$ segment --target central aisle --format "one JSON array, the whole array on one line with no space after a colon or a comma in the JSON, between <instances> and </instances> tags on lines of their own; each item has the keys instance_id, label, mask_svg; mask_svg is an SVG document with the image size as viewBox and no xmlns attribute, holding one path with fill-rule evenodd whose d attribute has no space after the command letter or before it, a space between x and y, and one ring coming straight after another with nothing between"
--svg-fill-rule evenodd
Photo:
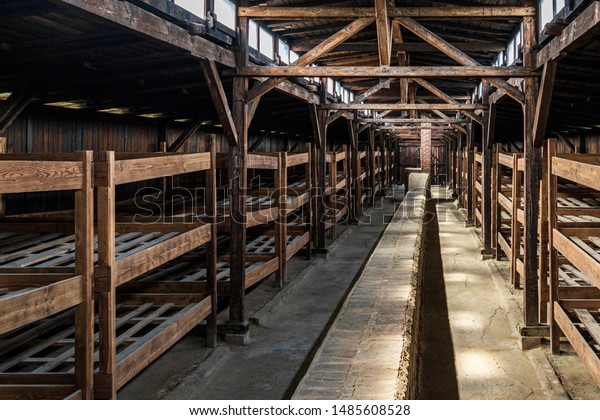
<instances>
[{"instance_id":1,"label":"central aisle","mask_svg":"<svg viewBox=\"0 0 600 420\"><path fill-rule=\"evenodd\" d=\"M434 187L433 196L438 198L436 209L438 223L430 226L426 243L426 266L428 270L425 277L423 295L424 302L420 376L420 399L547 399L546 395L528 355L519 348L516 324L521 317L517 302L491 263L481 260L480 245L471 230L464 227L464 218L456 208L453 201L442 196L447 190Z\"/></svg>"}]
</instances>

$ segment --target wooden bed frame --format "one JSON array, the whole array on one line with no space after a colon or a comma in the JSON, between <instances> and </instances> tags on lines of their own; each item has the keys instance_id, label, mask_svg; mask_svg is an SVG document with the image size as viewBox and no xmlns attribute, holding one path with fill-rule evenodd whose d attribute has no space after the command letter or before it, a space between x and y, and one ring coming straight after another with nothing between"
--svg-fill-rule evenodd
<instances>
[{"instance_id":1,"label":"wooden bed frame","mask_svg":"<svg viewBox=\"0 0 600 420\"><path fill-rule=\"evenodd\" d=\"M93 213L92 152L79 152L68 154L54 154L0 155L0 189L4 193L75 191L75 219L42 222L11 217L4 217L0 224L0 328L0 398L92 399L93 351L93 308L92 285L93 261ZM41 340L40 335L49 334L51 324L55 325L67 324L67 334L60 335L65 351L57 353L49 350L49 344L59 338L54 334L49 339ZM59 370L55 367L64 360L68 361L68 369Z\"/></svg>"}]
</instances>

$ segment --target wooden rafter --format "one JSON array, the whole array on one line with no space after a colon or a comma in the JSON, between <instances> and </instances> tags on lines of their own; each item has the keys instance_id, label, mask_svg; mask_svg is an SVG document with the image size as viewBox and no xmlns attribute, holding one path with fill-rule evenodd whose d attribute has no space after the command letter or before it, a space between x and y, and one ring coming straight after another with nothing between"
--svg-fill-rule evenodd
<instances>
[{"instance_id":1,"label":"wooden rafter","mask_svg":"<svg viewBox=\"0 0 600 420\"><path fill-rule=\"evenodd\" d=\"M25 88L23 89L12 93L5 102L0 105L0 132L5 130L21 113L25 109L32 99L34 93L33 89Z\"/></svg>"},{"instance_id":2,"label":"wooden rafter","mask_svg":"<svg viewBox=\"0 0 600 420\"><path fill-rule=\"evenodd\" d=\"M414 78L413 81L420 85L439 98L450 104L458 104L459 102L448 95L430 83L425 80L421 78ZM462 111L462 113L473 120L482 125L482 121L481 117L477 115L472 112L466 111Z\"/></svg>"},{"instance_id":3,"label":"wooden rafter","mask_svg":"<svg viewBox=\"0 0 600 420\"><path fill-rule=\"evenodd\" d=\"M410 118L360 118L356 120L361 123L404 123L408 124L413 123L422 123L445 124L463 124L467 121L462 119L440 118L418 118L414 119Z\"/></svg>"},{"instance_id":4,"label":"wooden rafter","mask_svg":"<svg viewBox=\"0 0 600 420\"><path fill-rule=\"evenodd\" d=\"M388 16L387 0L375 0L375 13L377 32L379 59L380 65L385 66L389 66L391 63L391 56L392 52L391 45L391 39L390 22Z\"/></svg>"},{"instance_id":5,"label":"wooden rafter","mask_svg":"<svg viewBox=\"0 0 600 420\"><path fill-rule=\"evenodd\" d=\"M557 66L557 61L547 61L544 65L535 112L533 138L533 143L535 147L540 147L543 141L543 137L545 133L549 114Z\"/></svg>"},{"instance_id":6,"label":"wooden rafter","mask_svg":"<svg viewBox=\"0 0 600 420\"><path fill-rule=\"evenodd\" d=\"M292 65L301 67L310 65L317 60L324 54L330 51L334 48L360 31L373 22L373 18L359 18L354 21L297 59ZM285 80L289 76L281 75L275 75L276 77L265 81L250 90L247 95L247 101L250 102L267 93ZM273 67L277 69L282 67Z\"/></svg>"},{"instance_id":7,"label":"wooden rafter","mask_svg":"<svg viewBox=\"0 0 600 420\"><path fill-rule=\"evenodd\" d=\"M201 65L203 74L206 80L211 97L224 131L228 138L230 145L234 145L238 143L238 137L231 111L215 62L211 60L202 60Z\"/></svg>"},{"instance_id":8,"label":"wooden rafter","mask_svg":"<svg viewBox=\"0 0 600 420\"><path fill-rule=\"evenodd\" d=\"M455 43L453 45L462 51L475 52L497 52L506 50L506 45L501 43L481 42L471 42L467 43ZM377 44L370 42L347 42L336 47L330 52L377 52L379 48ZM435 47L427 43L422 42L418 43L398 43L393 35L394 43L392 46L392 52L434 52L438 51ZM291 46L291 50L298 52L307 51L315 47L320 42L316 41L307 40L295 43ZM392 22L393 34L395 33L394 27L398 27L399 24L395 21Z\"/></svg>"},{"instance_id":9,"label":"wooden rafter","mask_svg":"<svg viewBox=\"0 0 600 420\"><path fill-rule=\"evenodd\" d=\"M481 66L481 64L440 37L411 18L397 18L398 22L403 26L453 59L464 66ZM483 76L491 84L504 91L508 95L523 105L525 99L524 94L513 86L509 84L504 80L491 76Z\"/></svg>"},{"instance_id":10,"label":"wooden rafter","mask_svg":"<svg viewBox=\"0 0 600 420\"><path fill-rule=\"evenodd\" d=\"M198 120L198 121L191 125L168 147L167 152L177 152L194 133L198 131L198 130L202 125L202 119Z\"/></svg>"},{"instance_id":11,"label":"wooden rafter","mask_svg":"<svg viewBox=\"0 0 600 420\"><path fill-rule=\"evenodd\" d=\"M444 110L449 111L466 110L487 109L488 105L476 104L413 104L391 103L375 103L353 104L338 103L336 104L325 104L321 105L321 109L328 110L376 110L389 111L414 110L421 111Z\"/></svg>"},{"instance_id":12,"label":"wooden rafter","mask_svg":"<svg viewBox=\"0 0 600 420\"><path fill-rule=\"evenodd\" d=\"M384 88L389 88L389 81L385 82L380 82L375 85L369 89L365 92L355 98L351 103L355 104L355 103L359 104L367 98L378 92ZM339 118L343 115L344 111L338 111L333 114L326 119L326 124L330 124Z\"/></svg>"},{"instance_id":13,"label":"wooden rafter","mask_svg":"<svg viewBox=\"0 0 600 420\"><path fill-rule=\"evenodd\" d=\"M324 66L308 67L295 65L285 66L253 66L240 67L236 75L243 76L277 77L272 82L290 77L314 77L377 78L386 77L397 78L404 77L413 78L417 77L430 78L446 77L463 78L481 77L485 78L508 77L539 77L538 73L527 67L503 67L475 65L471 66L412 66L406 67L392 66L388 67L372 66ZM502 80L500 84L510 86L507 90L522 93Z\"/></svg>"},{"instance_id":14,"label":"wooden rafter","mask_svg":"<svg viewBox=\"0 0 600 420\"><path fill-rule=\"evenodd\" d=\"M348 19L362 17L375 17L376 13L374 9L366 7L278 7L253 6L251 7L239 7L239 15L252 18L256 20L294 20L317 19ZM413 7L391 8L389 12L390 17L407 17L443 19L466 18L480 18L485 19L530 16L534 16L536 8L528 7L446 7Z\"/></svg>"}]
</instances>

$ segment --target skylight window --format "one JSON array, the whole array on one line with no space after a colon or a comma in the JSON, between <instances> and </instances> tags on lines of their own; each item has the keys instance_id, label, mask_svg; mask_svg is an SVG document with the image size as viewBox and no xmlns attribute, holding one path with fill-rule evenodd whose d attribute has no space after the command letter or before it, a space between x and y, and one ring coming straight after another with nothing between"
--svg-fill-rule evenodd
<instances>
[{"instance_id":1,"label":"skylight window","mask_svg":"<svg viewBox=\"0 0 600 420\"><path fill-rule=\"evenodd\" d=\"M540 12L540 28L543 28L546 24L552 20L554 16L553 9L553 0L541 0L540 3L539 14Z\"/></svg>"},{"instance_id":2,"label":"skylight window","mask_svg":"<svg viewBox=\"0 0 600 420\"><path fill-rule=\"evenodd\" d=\"M205 0L175 0L175 4L180 6L196 16L204 18L206 16L205 9Z\"/></svg>"},{"instance_id":3,"label":"skylight window","mask_svg":"<svg viewBox=\"0 0 600 420\"><path fill-rule=\"evenodd\" d=\"M259 49L260 53L272 60L274 59L274 40L272 35L268 31L263 28L260 28L259 41Z\"/></svg>"},{"instance_id":4,"label":"skylight window","mask_svg":"<svg viewBox=\"0 0 600 420\"><path fill-rule=\"evenodd\" d=\"M257 23L251 20L249 22L249 47L254 48L252 49L258 50L258 27Z\"/></svg>"},{"instance_id":5,"label":"skylight window","mask_svg":"<svg viewBox=\"0 0 600 420\"><path fill-rule=\"evenodd\" d=\"M236 12L234 3L228 0L214 0L214 10L217 16L217 21L221 23L227 27L231 29L235 29L236 25Z\"/></svg>"},{"instance_id":6,"label":"skylight window","mask_svg":"<svg viewBox=\"0 0 600 420\"><path fill-rule=\"evenodd\" d=\"M299 55L294 51L290 51L290 63L294 63L295 61L299 59Z\"/></svg>"},{"instance_id":7,"label":"skylight window","mask_svg":"<svg viewBox=\"0 0 600 420\"><path fill-rule=\"evenodd\" d=\"M289 64L290 61L289 56L290 50L288 45L284 42L280 40L278 42L278 52L282 63Z\"/></svg>"}]
</instances>

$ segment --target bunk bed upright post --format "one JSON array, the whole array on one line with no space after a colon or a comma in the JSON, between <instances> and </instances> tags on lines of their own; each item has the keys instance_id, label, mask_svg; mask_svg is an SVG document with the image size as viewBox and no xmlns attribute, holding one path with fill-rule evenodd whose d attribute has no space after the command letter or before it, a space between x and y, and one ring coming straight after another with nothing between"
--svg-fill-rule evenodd
<instances>
[{"instance_id":1,"label":"bunk bed upright post","mask_svg":"<svg viewBox=\"0 0 600 420\"><path fill-rule=\"evenodd\" d=\"M497 143L494 152L495 159L494 163L495 171L495 181L493 193L495 197L496 208L495 217L495 228L493 233L495 242L496 261L500 261L502 252L501 243L498 239L502 228L502 207L499 199L499 195L502 191L502 166L500 163L501 146Z\"/></svg>"},{"instance_id":2,"label":"bunk bed upright post","mask_svg":"<svg viewBox=\"0 0 600 420\"><path fill-rule=\"evenodd\" d=\"M217 309L218 303L217 266L217 199L216 195L217 181L216 140L215 134L210 134L205 136L210 148L210 169L207 173L205 189L206 211L211 228L211 238L207 246L206 260L207 268L206 276L207 280L207 292L211 297L211 313L207 320L207 346L211 348L216 347L217 337Z\"/></svg>"},{"instance_id":3,"label":"bunk bed upright post","mask_svg":"<svg viewBox=\"0 0 600 420\"><path fill-rule=\"evenodd\" d=\"M514 289L520 289L520 276L518 270L517 263L520 258L521 226L518 220L518 215L521 205L521 193L522 177L518 167L519 154L513 154L512 179L512 198L511 243L511 279Z\"/></svg>"},{"instance_id":4,"label":"bunk bed upright post","mask_svg":"<svg viewBox=\"0 0 600 420\"><path fill-rule=\"evenodd\" d=\"M0 154L3 154L7 152L7 137L3 135L3 132L0 132ZM6 209L5 198L1 193L0 196L0 217L4 217L6 212Z\"/></svg>"},{"instance_id":5,"label":"bunk bed upright post","mask_svg":"<svg viewBox=\"0 0 600 420\"><path fill-rule=\"evenodd\" d=\"M310 260L312 256L313 228L312 230L313 204L313 191L312 187L313 183L313 173L312 168L313 154L313 150L310 143L307 143L308 162L305 165L305 190L308 195L308 200L306 205L304 206L306 213L304 217L304 223L306 224L309 235L309 239L307 242L306 247L307 259Z\"/></svg>"},{"instance_id":6,"label":"bunk bed upright post","mask_svg":"<svg viewBox=\"0 0 600 420\"><path fill-rule=\"evenodd\" d=\"M83 301L76 307L75 314L75 377L76 387L81 390L83 399L93 399L94 347L94 314L93 291L94 245L94 228L93 185L92 179L93 173L92 151L79 152L83 166L83 184L81 189L75 192L75 274L82 276Z\"/></svg>"},{"instance_id":7,"label":"bunk bed upright post","mask_svg":"<svg viewBox=\"0 0 600 420\"><path fill-rule=\"evenodd\" d=\"M368 143L368 167L370 195L370 205L374 207L376 186L375 161L375 153L374 136L374 132L373 128L369 128L368 131L369 138Z\"/></svg>"},{"instance_id":8,"label":"bunk bed upright post","mask_svg":"<svg viewBox=\"0 0 600 420\"><path fill-rule=\"evenodd\" d=\"M472 214L472 221L474 228L479 226L478 222L478 218L476 213L478 208L477 203L477 187L476 189L477 181L477 176L478 172L477 170L478 166L478 162L476 158L478 153L478 148L474 147L472 152L473 156L471 168L472 177L471 175L471 191L472 193L470 197L471 202Z\"/></svg>"},{"instance_id":9,"label":"bunk bed upright post","mask_svg":"<svg viewBox=\"0 0 600 420\"><path fill-rule=\"evenodd\" d=\"M491 150L490 181L491 182L489 194L491 194L490 203L491 208L490 211L490 248L493 253L497 248L497 217L498 209L497 198L498 178L497 173L498 169L497 160L497 153L498 145L494 143Z\"/></svg>"},{"instance_id":10,"label":"bunk bed upright post","mask_svg":"<svg viewBox=\"0 0 600 420\"><path fill-rule=\"evenodd\" d=\"M114 279L115 259L115 153L111 151L105 151L97 154L94 170L98 202L98 222L97 226L98 244L98 261L94 275L95 279L95 288L99 302L99 372L95 375L94 382L95 399L116 399L116 390L114 377L116 372L116 292Z\"/></svg>"},{"instance_id":11,"label":"bunk bed upright post","mask_svg":"<svg viewBox=\"0 0 600 420\"><path fill-rule=\"evenodd\" d=\"M332 224L331 229L331 237L334 238L336 237L336 222L337 216L336 212L337 208L337 202L336 198L337 190L337 154L335 151L330 154L331 158L330 169L330 191L331 191L329 196L330 210L332 212L331 221Z\"/></svg>"},{"instance_id":12,"label":"bunk bed upright post","mask_svg":"<svg viewBox=\"0 0 600 420\"><path fill-rule=\"evenodd\" d=\"M351 212L351 164L350 147L345 144L344 149L345 157L343 161L343 171L345 179L345 204L347 211L345 220L345 224L348 225L350 220Z\"/></svg>"},{"instance_id":13,"label":"bunk bed upright post","mask_svg":"<svg viewBox=\"0 0 600 420\"><path fill-rule=\"evenodd\" d=\"M554 314L554 309L555 302L558 302L558 250L554 247L553 234L558 225L557 217L556 204L558 183L557 176L553 174L553 158L557 152L557 145L555 139L549 139L547 149L547 173L548 217L549 277L550 275L550 283L549 298L550 302L548 315L550 322L551 350L553 354L560 354L560 341L561 331L556 321Z\"/></svg>"},{"instance_id":14,"label":"bunk bed upright post","mask_svg":"<svg viewBox=\"0 0 600 420\"><path fill-rule=\"evenodd\" d=\"M542 174L540 185L540 198L539 221L538 231L539 233L539 251L538 264L539 268L538 291L538 312L539 323L548 323L549 282L548 284L548 257L549 250L548 245L549 231L548 233L549 199L548 173L549 167L548 156L550 139L543 145Z\"/></svg>"},{"instance_id":15,"label":"bunk bed upright post","mask_svg":"<svg viewBox=\"0 0 600 420\"><path fill-rule=\"evenodd\" d=\"M287 190L287 152L282 152L277 154L278 160L278 167L275 173L275 205L277 209L277 217L275 221L276 254L278 259L278 270L276 273L276 280L280 288L286 281L287 253L287 201L288 197Z\"/></svg>"}]
</instances>

